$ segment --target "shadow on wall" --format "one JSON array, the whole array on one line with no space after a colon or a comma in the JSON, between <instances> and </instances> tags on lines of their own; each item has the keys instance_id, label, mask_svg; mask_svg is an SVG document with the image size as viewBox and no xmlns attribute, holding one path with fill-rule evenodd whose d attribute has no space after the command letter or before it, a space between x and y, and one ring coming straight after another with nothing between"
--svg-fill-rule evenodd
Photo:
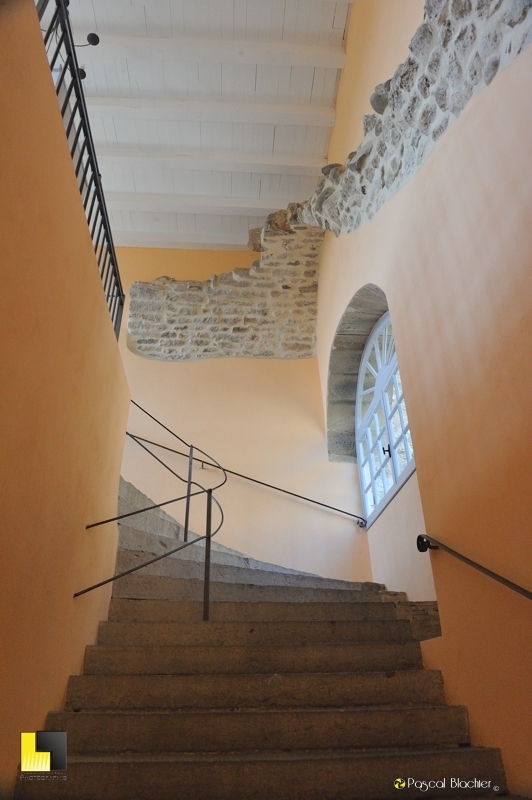
<instances>
[{"instance_id":1,"label":"shadow on wall","mask_svg":"<svg viewBox=\"0 0 532 800\"><path fill-rule=\"evenodd\" d=\"M329 365L327 400L327 436L329 461L356 462L355 431L355 405L358 376L361 359L368 337L376 323L389 308L385 293L376 284L368 284L358 290L348 305L338 325L332 346Z\"/></svg>"}]
</instances>

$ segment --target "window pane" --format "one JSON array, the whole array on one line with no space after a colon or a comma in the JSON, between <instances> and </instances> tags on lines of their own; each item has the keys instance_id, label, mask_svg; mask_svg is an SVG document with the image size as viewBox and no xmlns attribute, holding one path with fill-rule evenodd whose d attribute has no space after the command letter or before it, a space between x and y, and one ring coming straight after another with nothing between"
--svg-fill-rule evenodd
<instances>
[{"instance_id":1,"label":"window pane","mask_svg":"<svg viewBox=\"0 0 532 800\"><path fill-rule=\"evenodd\" d=\"M369 486L371 479L369 464L370 463L366 462L365 463L362 468L362 476L363 488L364 490Z\"/></svg>"},{"instance_id":2,"label":"window pane","mask_svg":"<svg viewBox=\"0 0 532 800\"><path fill-rule=\"evenodd\" d=\"M365 369L364 377L363 382L363 391L373 388L375 385L376 380L375 377L369 369Z\"/></svg>"},{"instance_id":3,"label":"window pane","mask_svg":"<svg viewBox=\"0 0 532 800\"><path fill-rule=\"evenodd\" d=\"M366 499L366 506L368 515L374 510L375 506L375 500L374 500L372 488L370 487L366 493L365 497Z\"/></svg>"},{"instance_id":4,"label":"window pane","mask_svg":"<svg viewBox=\"0 0 532 800\"><path fill-rule=\"evenodd\" d=\"M378 437L378 433L375 416L373 416L369 425L369 431L371 435L371 442L373 443L377 441Z\"/></svg>"},{"instance_id":5,"label":"window pane","mask_svg":"<svg viewBox=\"0 0 532 800\"><path fill-rule=\"evenodd\" d=\"M402 438L397 447L396 451L398 459L399 469L399 473L401 474L407 465L407 458L405 446L403 438Z\"/></svg>"},{"instance_id":6,"label":"window pane","mask_svg":"<svg viewBox=\"0 0 532 800\"><path fill-rule=\"evenodd\" d=\"M375 343L375 350L377 354L377 357L379 365L379 370L384 360L384 349L385 331L382 331L378 336Z\"/></svg>"},{"instance_id":7,"label":"window pane","mask_svg":"<svg viewBox=\"0 0 532 800\"><path fill-rule=\"evenodd\" d=\"M380 473L375 480L377 495L377 503L383 499L385 492L383 478L382 473Z\"/></svg>"},{"instance_id":8,"label":"window pane","mask_svg":"<svg viewBox=\"0 0 532 800\"><path fill-rule=\"evenodd\" d=\"M388 399L388 404L391 412L394 408L397 401L397 397L395 387L392 380L386 390L386 394Z\"/></svg>"},{"instance_id":9,"label":"window pane","mask_svg":"<svg viewBox=\"0 0 532 800\"><path fill-rule=\"evenodd\" d=\"M374 474L379 471L381 467L380 448L380 444L378 444L373 451L372 455L374 466Z\"/></svg>"},{"instance_id":10,"label":"window pane","mask_svg":"<svg viewBox=\"0 0 532 800\"><path fill-rule=\"evenodd\" d=\"M398 386L399 394L403 394L402 384L399 371L398 369L395 374L395 378Z\"/></svg>"},{"instance_id":11,"label":"window pane","mask_svg":"<svg viewBox=\"0 0 532 800\"><path fill-rule=\"evenodd\" d=\"M362 396L360 414L360 420L362 421L365 417L366 414L373 399L374 393L370 392Z\"/></svg>"},{"instance_id":12,"label":"window pane","mask_svg":"<svg viewBox=\"0 0 532 800\"><path fill-rule=\"evenodd\" d=\"M370 355L368 359L368 363L372 366L375 371L375 373L378 373L379 366L377 362L377 358L376 356L375 349L373 348Z\"/></svg>"},{"instance_id":13,"label":"window pane","mask_svg":"<svg viewBox=\"0 0 532 800\"><path fill-rule=\"evenodd\" d=\"M384 411L382 405L379 405L376 411L376 415L379 432L380 432L384 429L385 425L385 418Z\"/></svg>"},{"instance_id":14,"label":"window pane","mask_svg":"<svg viewBox=\"0 0 532 800\"><path fill-rule=\"evenodd\" d=\"M392 470L392 462L388 459L383 469L383 473L385 484L385 488L387 492L390 489L394 482L394 478Z\"/></svg>"},{"instance_id":15,"label":"window pane","mask_svg":"<svg viewBox=\"0 0 532 800\"><path fill-rule=\"evenodd\" d=\"M387 351L387 363L390 363L395 353L395 344L394 340L393 335L391 332L391 327L390 330L390 334Z\"/></svg>"},{"instance_id":16,"label":"window pane","mask_svg":"<svg viewBox=\"0 0 532 800\"><path fill-rule=\"evenodd\" d=\"M408 425L408 420L405 403L403 399L400 405L402 414L403 422L405 429Z\"/></svg>"},{"instance_id":17,"label":"window pane","mask_svg":"<svg viewBox=\"0 0 532 800\"><path fill-rule=\"evenodd\" d=\"M405 435L406 446L408 458L410 461L413 456L413 448L410 430L408 430Z\"/></svg>"},{"instance_id":18,"label":"window pane","mask_svg":"<svg viewBox=\"0 0 532 800\"><path fill-rule=\"evenodd\" d=\"M400 437L402 433L402 429L401 422L399 414L399 410L398 407L392 417L391 416L392 432L394 442L396 442Z\"/></svg>"}]
</instances>

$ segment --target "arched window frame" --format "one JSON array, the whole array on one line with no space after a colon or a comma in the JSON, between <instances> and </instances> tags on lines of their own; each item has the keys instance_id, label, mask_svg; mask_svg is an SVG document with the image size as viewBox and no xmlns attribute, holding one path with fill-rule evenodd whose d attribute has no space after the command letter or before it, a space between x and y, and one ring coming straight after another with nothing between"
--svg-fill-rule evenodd
<instances>
[{"instance_id":1,"label":"arched window frame","mask_svg":"<svg viewBox=\"0 0 532 800\"><path fill-rule=\"evenodd\" d=\"M369 527L416 469L409 425L389 312L379 319L368 338L361 361L357 387L355 413L355 436L361 488L366 519Z\"/></svg>"}]
</instances>

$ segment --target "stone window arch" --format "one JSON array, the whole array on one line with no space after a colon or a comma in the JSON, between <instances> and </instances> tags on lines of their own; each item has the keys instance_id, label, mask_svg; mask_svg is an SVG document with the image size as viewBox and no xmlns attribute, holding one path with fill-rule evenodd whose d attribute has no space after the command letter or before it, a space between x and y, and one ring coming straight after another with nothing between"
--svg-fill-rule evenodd
<instances>
[{"instance_id":1,"label":"stone window arch","mask_svg":"<svg viewBox=\"0 0 532 800\"><path fill-rule=\"evenodd\" d=\"M368 284L357 291L349 303L338 325L333 342L329 363L327 402L327 430L328 456L330 461L357 462L354 426L357 382L362 355L369 336L376 323L388 309L388 305L385 293L375 284Z\"/></svg>"},{"instance_id":2,"label":"stone window arch","mask_svg":"<svg viewBox=\"0 0 532 800\"><path fill-rule=\"evenodd\" d=\"M364 510L368 525L375 519L412 473L415 468L414 454L390 316L387 311L377 323L369 337L363 353L357 383L355 425L355 437Z\"/></svg>"}]
</instances>

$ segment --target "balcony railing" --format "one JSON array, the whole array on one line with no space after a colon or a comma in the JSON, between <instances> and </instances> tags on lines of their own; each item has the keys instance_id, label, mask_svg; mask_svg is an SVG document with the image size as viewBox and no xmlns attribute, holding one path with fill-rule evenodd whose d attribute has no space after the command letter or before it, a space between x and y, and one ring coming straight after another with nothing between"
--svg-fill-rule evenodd
<instances>
[{"instance_id":1,"label":"balcony railing","mask_svg":"<svg viewBox=\"0 0 532 800\"><path fill-rule=\"evenodd\" d=\"M38 0L37 10L42 27L45 17L47 21L43 30L45 46L59 103L71 155L107 303L115 332L118 338L124 303L124 298L106 205L82 85L82 77L78 63L67 8L68 0L56 0L56 6L49 20L48 0Z\"/></svg>"}]
</instances>

